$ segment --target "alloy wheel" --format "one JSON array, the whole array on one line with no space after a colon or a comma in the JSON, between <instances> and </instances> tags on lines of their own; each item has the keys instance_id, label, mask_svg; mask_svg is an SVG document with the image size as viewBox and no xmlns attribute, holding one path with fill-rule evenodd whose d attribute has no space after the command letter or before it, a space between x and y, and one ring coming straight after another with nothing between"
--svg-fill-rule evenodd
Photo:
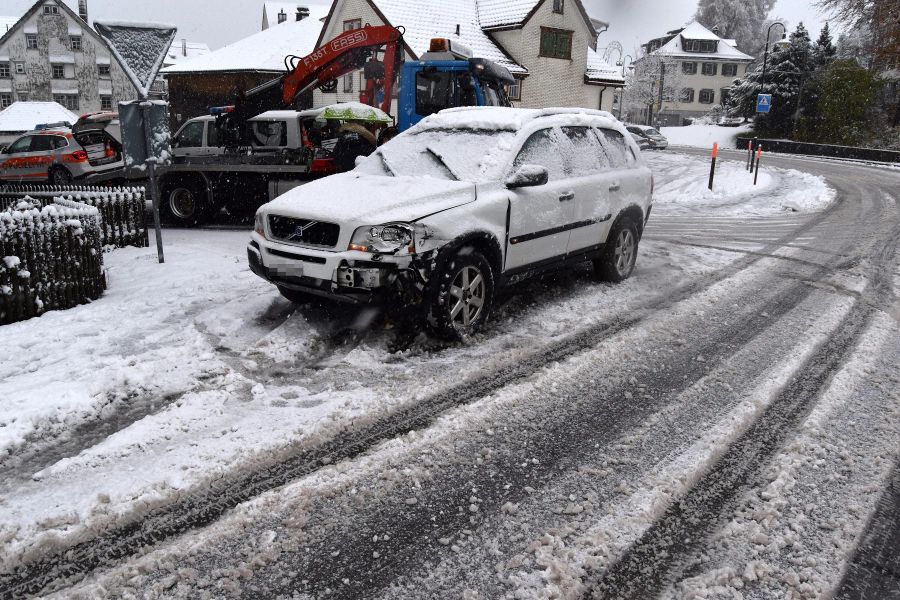
<instances>
[{"instance_id":1,"label":"alloy wheel","mask_svg":"<svg viewBox=\"0 0 900 600\"><path fill-rule=\"evenodd\" d=\"M452 299L450 303L450 316L454 327L468 327L477 321L481 316L485 305L487 288L483 274L476 266L465 266L457 273L449 290L449 294Z\"/></svg>"},{"instance_id":2,"label":"alloy wheel","mask_svg":"<svg viewBox=\"0 0 900 600\"><path fill-rule=\"evenodd\" d=\"M622 276L627 276L632 268L635 256L635 238L633 233L629 228L624 228L619 234L616 241L615 252L615 264L617 272Z\"/></svg>"}]
</instances>

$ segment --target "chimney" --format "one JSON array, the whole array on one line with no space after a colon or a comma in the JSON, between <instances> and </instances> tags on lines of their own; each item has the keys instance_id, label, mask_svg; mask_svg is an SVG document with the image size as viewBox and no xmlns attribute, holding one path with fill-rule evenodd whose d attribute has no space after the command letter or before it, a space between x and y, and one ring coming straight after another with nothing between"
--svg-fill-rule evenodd
<instances>
[{"instance_id":1,"label":"chimney","mask_svg":"<svg viewBox=\"0 0 900 600\"><path fill-rule=\"evenodd\" d=\"M79 8L79 15L83 21L88 22L87 0L79 0L78 6Z\"/></svg>"},{"instance_id":2,"label":"chimney","mask_svg":"<svg viewBox=\"0 0 900 600\"><path fill-rule=\"evenodd\" d=\"M187 58L187 45L186 40L184 37L182 40L182 55Z\"/></svg>"},{"instance_id":3,"label":"chimney","mask_svg":"<svg viewBox=\"0 0 900 600\"><path fill-rule=\"evenodd\" d=\"M456 26L455 34L456 36L460 36L461 28L459 23L457 23Z\"/></svg>"},{"instance_id":4,"label":"chimney","mask_svg":"<svg viewBox=\"0 0 900 600\"><path fill-rule=\"evenodd\" d=\"M309 16L310 12L308 8L303 6L297 6L296 21L301 21Z\"/></svg>"},{"instance_id":5,"label":"chimney","mask_svg":"<svg viewBox=\"0 0 900 600\"><path fill-rule=\"evenodd\" d=\"M285 13L283 9L277 14L277 23L279 24L283 23L287 21L287 14Z\"/></svg>"}]
</instances>

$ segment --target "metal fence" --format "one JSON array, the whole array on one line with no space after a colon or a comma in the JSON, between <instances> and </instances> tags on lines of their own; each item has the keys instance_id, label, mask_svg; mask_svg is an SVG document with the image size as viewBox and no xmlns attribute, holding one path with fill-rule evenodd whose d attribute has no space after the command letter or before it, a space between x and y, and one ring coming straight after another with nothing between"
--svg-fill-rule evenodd
<instances>
[{"instance_id":1,"label":"metal fence","mask_svg":"<svg viewBox=\"0 0 900 600\"><path fill-rule=\"evenodd\" d=\"M8 186L0 189L0 210L5 210L15 205L26 197L41 202L42 206L52 204L56 198L65 198L97 208L100 216L101 246L119 248L128 246L145 247L149 245L145 206L145 188L116 187L112 188L85 186L45 186Z\"/></svg>"}]
</instances>

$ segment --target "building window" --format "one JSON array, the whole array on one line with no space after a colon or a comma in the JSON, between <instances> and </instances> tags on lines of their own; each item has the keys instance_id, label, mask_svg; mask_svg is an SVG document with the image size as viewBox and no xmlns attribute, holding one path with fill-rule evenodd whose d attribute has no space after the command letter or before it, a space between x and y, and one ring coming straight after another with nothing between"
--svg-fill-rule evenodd
<instances>
[{"instance_id":1,"label":"building window","mask_svg":"<svg viewBox=\"0 0 900 600\"><path fill-rule=\"evenodd\" d=\"M708 76L714 76L718 74L718 69L716 63L711 63L704 62L702 65L702 74Z\"/></svg>"},{"instance_id":2,"label":"building window","mask_svg":"<svg viewBox=\"0 0 900 600\"><path fill-rule=\"evenodd\" d=\"M102 78L110 78L110 64L98 64L98 76Z\"/></svg>"},{"instance_id":3,"label":"building window","mask_svg":"<svg viewBox=\"0 0 900 600\"><path fill-rule=\"evenodd\" d=\"M564 12L564 0L554 0L553 3L553 11L554 13L563 14Z\"/></svg>"},{"instance_id":4,"label":"building window","mask_svg":"<svg viewBox=\"0 0 900 600\"><path fill-rule=\"evenodd\" d=\"M571 60L573 32L571 31L541 27L540 56L545 57Z\"/></svg>"},{"instance_id":5,"label":"building window","mask_svg":"<svg viewBox=\"0 0 900 600\"><path fill-rule=\"evenodd\" d=\"M701 53L715 53L717 50L717 40L691 40L683 39L683 48L686 52Z\"/></svg>"},{"instance_id":6,"label":"building window","mask_svg":"<svg viewBox=\"0 0 900 600\"><path fill-rule=\"evenodd\" d=\"M521 96L523 80L519 79L516 79L515 83L510 85L506 86L507 95L510 100L517 101L521 101Z\"/></svg>"},{"instance_id":7,"label":"building window","mask_svg":"<svg viewBox=\"0 0 900 600\"><path fill-rule=\"evenodd\" d=\"M345 20L343 23L343 30L344 32L352 30L361 28L361 19L353 19L349 20Z\"/></svg>"},{"instance_id":8,"label":"building window","mask_svg":"<svg viewBox=\"0 0 900 600\"><path fill-rule=\"evenodd\" d=\"M679 101L683 103L693 103L695 96L695 90L692 88L683 88L680 93L679 97Z\"/></svg>"},{"instance_id":9,"label":"building window","mask_svg":"<svg viewBox=\"0 0 900 600\"><path fill-rule=\"evenodd\" d=\"M10 63L6 62L0 62L0 78L7 79L11 77Z\"/></svg>"},{"instance_id":10,"label":"building window","mask_svg":"<svg viewBox=\"0 0 900 600\"><path fill-rule=\"evenodd\" d=\"M730 88L722 88L720 91L720 102L723 106L727 105L729 99L730 93Z\"/></svg>"},{"instance_id":11,"label":"building window","mask_svg":"<svg viewBox=\"0 0 900 600\"><path fill-rule=\"evenodd\" d=\"M737 76L738 65L733 63L725 63L722 67L722 75L724 76L733 77Z\"/></svg>"},{"instance_id":12,"label":"building window","mask_svg":"<svg viewBox=\"0 0 900 600\"><path fill-rule=\"evenodd\" d=\"M685 74L692 75L697 73L697 63L693 62L682 62L682 72Z\"/></svg>"},{"instance_id":13,"label":"building window","mask_svg":"<svg viewBox=\"0 0 900 600\"><path fill-rule=\"evenodd\" d=\"M38 49L38 41L37 34L26 34L26 45L27 49L34 49L34 50Z\"/></svg>"},{"instance_id":14,"label":"building window","mask_svg":"<svg viewBox=\"0 0 900 600\"><path fill-rule=\"evenodd\" d=\"M702 89L699 93L699 102L702 104L713 104L715 99L714 90L710 89Z\"/></svg>"},{"instance_id":15,"label":"building window","mask_svg":"<svg viewBox=\"0 0 900 600\"><path fill-rule=\"evenodd\" d=\"M59 14L59 7L55 5L49 4L43 5L43 15L55 15Z\"/></svg>"},{"instance_id":16,"label":"building window","mask_svg":"<svg viewBox=\"0 0 900 600\"><path fill-rule=\"evenodd\" d=\"M104 96L100 96L101 106L101 110L107 111L111 111L113 107L112 96L102 95Z\"/></svg>"},{"instance_id":17,"label":"building window","mask_svg":"<svg viewBox=\"0 0 900 600\"><path fill-rule=\"evenodd\" d=\"M52 75L50 76L54 79L65 79L65 69L64 65L57 64L53 64L51 67Z\"/></svg>"},{"instance_id":18,"label":"building window","mask_svg":"<svg viewBox=\"0 0 900 600\"><path fill-rule=\"evenodd\" d=\"M70 36L70 46L71 50L76 51L82 51L82 37L73 35L74 36Z\"/></svg>"},{"instance_id":19,"label":"building window","mask_svg":"<svg viewBox=\"0 0 900 600\"><path fill-rule=\"evenodd\" d=\"M15 65L15 73L21 75L26 73L25 64L24 62L16 62Z\"/></svg>"},{"instance_id":20,"label":"building window","mask_svg":"<svg viewBox=\"0 0 900 600\"><path fill-rule=\"evenodd\" d=\"M352 93L354 86L353 74L348 74L343 77L343 92L348 93Z\"/></svg>"},{"instance_id":21,"label":"building window","mask_svg":"<svg viewBox=\"0 0 900 600\"><path fill-rule=\"evenodd\" d=\"M8 107L12 104L12 93L0 93L0 109L4 109Z\"/></svg>"},{"instance_id":22,"label":"building window","mask_svg":"<svg viewBox=\"0 0 900 600\"><path fill-rule=\"evenodd\" d=\"M63 106L69 110L75 111L79 110L79 103L78 96L74 94L54 94L53 97L54 101Z\"/></svg>"}]
</instances>

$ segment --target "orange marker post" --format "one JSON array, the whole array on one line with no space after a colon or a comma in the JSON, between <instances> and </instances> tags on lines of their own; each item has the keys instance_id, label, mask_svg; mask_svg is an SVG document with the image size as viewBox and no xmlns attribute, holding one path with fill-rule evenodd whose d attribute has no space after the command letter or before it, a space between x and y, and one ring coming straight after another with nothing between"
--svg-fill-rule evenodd
<instances>
[{"instance_id":1,"label":"orange marker post","mask_svg":"<svg viewBox=\"0 0 900 600\"><path fill-rule=\"evenodd\" d=\"M756 158L756 164L754 176L754 181L753 185L756 186L758 177L759 170L759 166L763 149L761 144L758 148Z\"/></svg>"},{"instance_id":2,"label":"orange marker post","mask_svg":"<svg viewBox=\"0 0 900 600\"><path fill-rule=\"evenodd\" d=\"M713 189L713 185L715 173L715 169L717 160L718 144L714 142L712 150L712 156L710 173L708 187L711 191Z\"/></svg>"},{"instance_id":3,"label":"orange marker post","mask_svg":"<svg viewBox=\"0 0 900 600\"><path fill-rule=\"evenodd\" d=\"M748 151L747 170L752 172L753 150L753 141L748 139Z\"/></svg>"}]
</instances>

